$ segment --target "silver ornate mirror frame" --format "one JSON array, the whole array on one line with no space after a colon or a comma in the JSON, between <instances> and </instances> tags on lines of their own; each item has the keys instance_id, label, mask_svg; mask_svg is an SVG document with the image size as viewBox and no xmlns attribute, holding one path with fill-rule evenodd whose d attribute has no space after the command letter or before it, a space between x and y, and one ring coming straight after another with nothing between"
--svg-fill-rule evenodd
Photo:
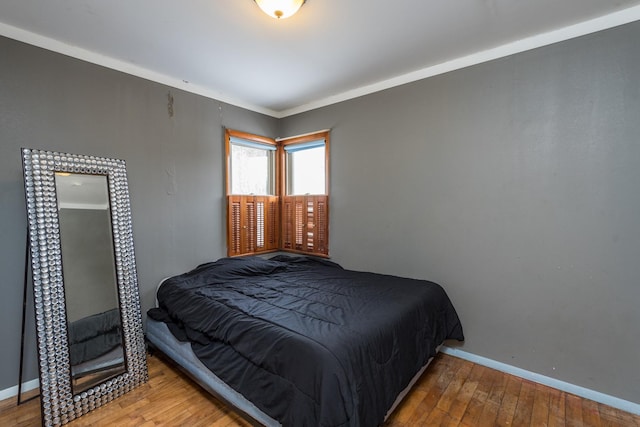
<instances>
[{"instance_id":1,"label":"silver ornate mirror frame","mask_svg":"<svg viewBox=\"0 0 640 427\"><path fill-rule=\"evenodd\" d=\"M148 377L132 232L130 203L125 161L121 160L29 149L22 149L22 154L28 221L36 327L43 426L57 426L65 424L82 415L107 403L147 381ZM60 231L55 181L55 172L107 175L114 247L116 276L124 342L126 371L93 387L74 395L72 386L62 265Z\"/></svg>"}]
</instances>

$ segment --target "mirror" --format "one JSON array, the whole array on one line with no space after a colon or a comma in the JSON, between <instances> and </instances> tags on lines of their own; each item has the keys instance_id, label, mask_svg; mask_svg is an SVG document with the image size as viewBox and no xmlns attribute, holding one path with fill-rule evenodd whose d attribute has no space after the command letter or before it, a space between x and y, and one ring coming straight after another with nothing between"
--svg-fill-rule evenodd
<instances>
[{"instance_id":1,"label":"mirror","mask_svg":"<svg viewBox=\"0 0 640 427\"><path fill-rule=\"evenodd\" d=\"M55 185L57 196L61 248L63 281L66 302L67 328L73 393L77 394L111 377L124 372L125 365L115 267L107 175L74 174L66 172L55 172Z\"/></svg>"},{"instance_id":2,"label":"mirror","mask_svg":"<svg viewBox=\"0 0 640 427\"><path fill-rule=\"evenodd\" d=\"M39 365L42 418L44 427L62 425L110 401L146 381L148 377L134 253L129 196L125 162L120 160L28 149L23 149L22 154L28 222Z\"/></svg>"}]
</instances>

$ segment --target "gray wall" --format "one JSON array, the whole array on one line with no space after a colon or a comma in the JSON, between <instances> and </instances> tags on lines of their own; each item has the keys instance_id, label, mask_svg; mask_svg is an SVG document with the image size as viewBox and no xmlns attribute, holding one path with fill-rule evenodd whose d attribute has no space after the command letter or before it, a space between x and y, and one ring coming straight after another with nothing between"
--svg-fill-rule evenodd
<instances>
[{"instance_id":1,"label":"gray wall","mask_svg":"<svg viewBox=\"0 0 640 427\"><path fill-rule=\"evenodd\" d=\"M20 147L36 148L124 159L127 165L132 207L134 238L140 288L145 312L151 305L156 284L164 277L185 271L199 263L224 256L226 252L225 215L223 195L223 126L270 136L277 136L278 121L272 118L50 52L0 37L0 273L0 334L3 344L0 349L0 390L16 385L18 379L26 223ZM27 343L30 363L27 379L36 377L33 315L30 310ZM174 99L174 116L169 116L167 106L169 91Z\"/></svg>"},{"instance_id":2,"label":"gray wall","mask_svg":"<svg viewBox=\"0 0 640 427\"><path fill-rule=\"evenodd\" d=\"M443 284L460 314L467 338L462 350L635 402L640 404L640 76L640 22L442 75L284 119L281 134L290 135L331 127L331 256L346 267L430 279Z\"/></svg>"},{"instance_id":3,"label":"gray wall","mask_svg":"<svg viewBox=\"0 0 640 427\"><path fill-rule=\"evenodd\" d=\"M0 330L5 344L0 351L0 390L17 383L24 246L26 224L19 147L31 147L126 159L129 173L137 260L144 311L152 304L154 287L161 278L225 254L222 125L269 136L292 135L332 127L331 202L331 255L346 267L430 279L443 284L460 312L467 338L463 350L626 399L640 403L640 342L638 333L640 290L640 167L640 83L639 23L630 25L417 82L278 121L268 117L0 38L0 272ZM174 95L174 118L167 115L167 92Z\"/></svg>"}]
</instances>

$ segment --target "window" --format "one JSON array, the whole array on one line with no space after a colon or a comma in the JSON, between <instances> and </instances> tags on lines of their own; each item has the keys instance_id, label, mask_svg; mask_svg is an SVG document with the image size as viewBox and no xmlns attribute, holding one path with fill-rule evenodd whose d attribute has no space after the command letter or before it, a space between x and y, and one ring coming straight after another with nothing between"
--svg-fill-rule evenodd
<instances>
[{"instance_id":1,"label":"window","mask_svg":"<svg viewBox=\"0 0 640 427\"><path fill-rule=\"evenodd\" d=\"M287 195L318 194L326 194L326 178L325 174L326 170L325 160L326 152L324 139L307 143L289 144L284 146L284 150L286 154L286 160Z\"/></svg>"},{"instance_id":2,"label":"window","mask_svg":"<svg viewBox=\"0 0 640 427\"><path fill-rule=\"evenodd\" d=\"M328 172L329 145L328 130L303 136L277 140L227 129L226 134L228 220L227 227L228 255L233 256L281 250L328 256Z\"/></svg>"},{"instance_id":3,"label":"window","mask_svg":"<svg viewBox=\"0 0 640 427\"><path fill-rule=\"evenodd\" d=\"M276 146L267 144L257 143L234 137L230 139L230 162L232 174L231 177L231 194L247 195L250 194L275 195L275 154Z\"/></svg>"},{"instance_id":4,"label":"window","mask_svg":"<svg viewBox=\"0 0 640 427\"><path fill-rule=\"evenodd\" d=\"M284 154L284 190L281 198L282 220L282 238L281 249L291 251L328 255L328 132L322 132L317 134L291 138L281 141Z\"/></svg>"},{"instance_id":5,"label":"window","mask_svg":"<svg viewBox=\"0 0 640 427\"><path fill-rule=\"evenodd\" d=\"M279 201L277 195L277 145L274 140L267 138L235 131L227 130L225 134L226 139L227 179L228 210L227 239L228 256L231 256L272 251L279 248Z\"/></svg>"}]
</instances>

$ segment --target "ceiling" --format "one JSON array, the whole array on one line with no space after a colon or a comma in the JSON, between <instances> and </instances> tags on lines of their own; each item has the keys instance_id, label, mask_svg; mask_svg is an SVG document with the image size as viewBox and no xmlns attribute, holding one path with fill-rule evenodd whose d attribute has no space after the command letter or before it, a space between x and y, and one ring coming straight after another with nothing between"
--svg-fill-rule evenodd
<instances>
[{"instance_id":1,"label":"ceiling","mask_svg":"<svg viewBox=\"0 0 640 427\"><path fill-rule=\"evenodd\" d=\"M308 0L296 16L279 21L265 15L252 0L1 0L0 5L0 34L8 37L276 117L283 117L433 75L633 21L640 20L640 0L393 0Z\"/></svg>"}]
</instances>

